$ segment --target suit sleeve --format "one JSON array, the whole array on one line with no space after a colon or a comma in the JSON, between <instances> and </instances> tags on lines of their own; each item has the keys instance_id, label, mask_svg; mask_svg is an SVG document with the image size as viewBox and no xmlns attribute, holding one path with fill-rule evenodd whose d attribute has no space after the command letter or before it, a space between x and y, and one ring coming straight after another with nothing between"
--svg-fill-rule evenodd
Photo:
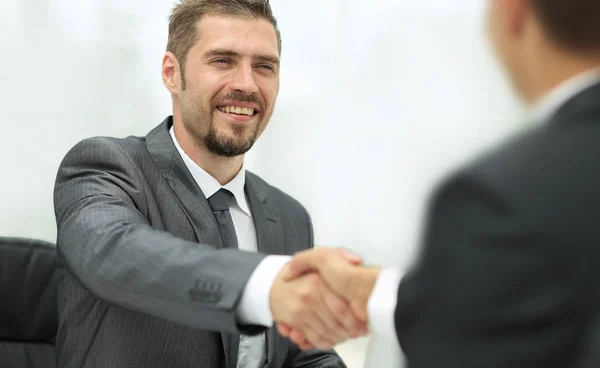
<instances>
[{"instance_id":1,"label":"suit sleeve","mask_svg":"<svg viewBox=\"0 0 600 368\"><path fill-rule=\"evenodd\" d=\"M247 280L264 256L259 254L234 250L220 249L179 239L166 232L154 229L140 210L146 200L141 174L123 150L109 139L95 138L80 142L67 154L58 171L54 194L54 201L58 230L58 257L66 268L98 299L134 311L166 319L185 326L223 332L240 332L236 317L236 308ZM260 333L265 329L251 325L244 333Z\"/></svg>"},{"instance_id":2,"label":"suit sleeve","mask_svg":"<svg viewBox=\"0 0 600 368\"><path fill-rule=\"evenodd\" d=\"M291 343L284 365L284 368L346 368L345 364L339 355L333 350L325 351L313 350L303 351L295 344ZM307 219L307 223L309 231L309 242L307 249L314 248L314 235L312 222L309 214L306 211Z\"/></svg>"},{"instance_id":3,"label":"suit sleeve","mask_svg":"<svg viewBox=\"0 0 600 368\"><path fill-rule=\"evenodd\" d=\"M546 236L518 205L518 201L505 192L471 176L463 175L456 177L443 186L434 200L426 227L422 256L415 269L405 276L399 286L395 320L397 335L410 367L514 367L549 366L569 347L564 344L564 337L574 333L569 322L573 318L569 298L568 271L562 268L558 249L546 241ZM547 358L540 366L539 356L542 350Z\"/></svg>"}]
</instances>

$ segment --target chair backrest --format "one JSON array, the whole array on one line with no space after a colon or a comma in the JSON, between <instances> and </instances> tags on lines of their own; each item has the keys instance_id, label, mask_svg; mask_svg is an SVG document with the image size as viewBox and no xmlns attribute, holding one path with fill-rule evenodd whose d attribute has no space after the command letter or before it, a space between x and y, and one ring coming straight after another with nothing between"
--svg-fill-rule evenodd
<instances>
[{"instance_id":1,"label":"chair backrest","mask_svg":"<svg viewBox=\"0 0 600 368\"><path fill-rule=\"evenodd\" d=\"M58 325L56 285L56 250L53 244L37 240L18 238L0 238L0 367L21 368L47 368L56 367L54 345Z\"/></svg>"}]
</instances>

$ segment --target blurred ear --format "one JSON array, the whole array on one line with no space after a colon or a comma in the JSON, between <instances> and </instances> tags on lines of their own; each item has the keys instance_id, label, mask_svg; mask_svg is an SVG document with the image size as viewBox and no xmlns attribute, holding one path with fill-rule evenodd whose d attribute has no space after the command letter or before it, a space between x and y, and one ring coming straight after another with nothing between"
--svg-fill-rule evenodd
<instances>
[{"instance_id":1,"label":"blurred ear","mask_svg":"<svg viewBox=\"0 0 600 368\"><path fill-rule=\"evenodd\" d=\"M178 62L174 54L168 51L163 58L162 63L162 77L163 83L167 89L174 95L178 95L181 88L181 78L180 67Z\"/></svg>"},{"instance_id":2,"label":"blurred ear","mask_svg":"<svg viewBox=\"0 0 600 368\"><path fill-rule=\"evenodd\" d=\"M532 0L501 0L504 14L504 18L507 23L511 37L519 39L523 37L527 24L531 20L532 12L530 1Z\"/></svg>"}]
</instances>

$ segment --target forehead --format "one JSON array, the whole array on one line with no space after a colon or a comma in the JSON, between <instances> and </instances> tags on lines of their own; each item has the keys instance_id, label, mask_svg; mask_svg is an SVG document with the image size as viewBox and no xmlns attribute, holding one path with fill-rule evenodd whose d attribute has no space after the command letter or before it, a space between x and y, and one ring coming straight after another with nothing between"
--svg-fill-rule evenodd
<instances>
[{"instance_id":1,"label":"forehead","mask_svg":"<svg viewBox=\"0 0 600 368\"><path fill-rule=\"evenodd\" d=\"M278 48L277 37L275 29L271 23L265 19L261 19L252 17L241 17L227 16L207 15L198 24L199 39L193 48L198 52L202 52L213 49L223 49L237 52L244 56L250 56L258 54L278 56Z\"/></svg>"}]
</instances>

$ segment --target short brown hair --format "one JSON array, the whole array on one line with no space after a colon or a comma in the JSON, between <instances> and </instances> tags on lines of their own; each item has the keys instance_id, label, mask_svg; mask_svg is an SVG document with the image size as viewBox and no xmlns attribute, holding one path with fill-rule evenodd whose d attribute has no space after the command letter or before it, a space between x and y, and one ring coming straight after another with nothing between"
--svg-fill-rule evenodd
<instances>
[{"instance_id":1,"label":"short brown hair","mask_svg":"<svg viewBox=\"0 0 600 368\"><path fill-rule=\"evenodd\" d=\"M553 40L559 45L567 49L580 52L591 53L596 53L600 52L600 0L531 0L534 11Z\"/></svg>"},{"instance_id":2,"label":"short brown hair","mask_svg":"<svg viewBox=\"0 0 600 368\"><path fill-rule=\"evenodd\" d=\"M270 22L274 27L277 37L278 49L281 54L281 36L277 25L277 21L273 14L268 0L181 0L174 7L169 18L169 32L168 37L167 50L173 53L177 58L181 67L182 83L185 83L184 77L186 57L190 49L199 39L198 25L205 15L231 16L264 19Z\"/></svg>"}]
</instances>

